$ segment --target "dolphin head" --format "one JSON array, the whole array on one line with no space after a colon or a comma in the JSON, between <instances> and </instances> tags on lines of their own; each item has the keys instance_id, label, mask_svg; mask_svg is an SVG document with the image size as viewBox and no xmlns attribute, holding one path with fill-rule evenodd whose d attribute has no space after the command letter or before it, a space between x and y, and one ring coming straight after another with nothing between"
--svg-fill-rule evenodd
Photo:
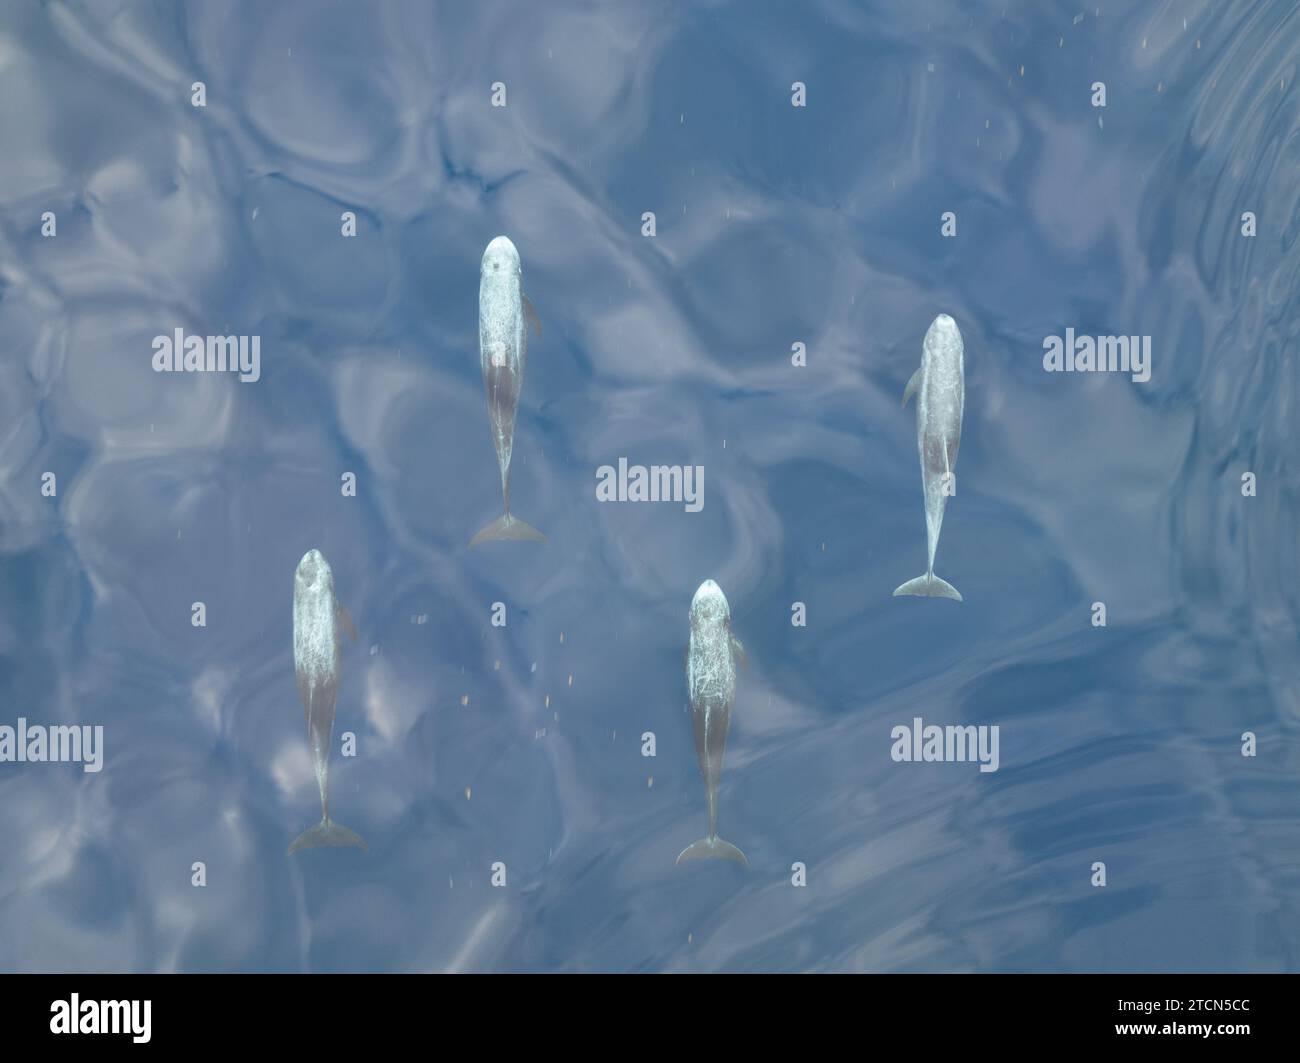
<instances>
[{"instance_id":1,"label":"dolphin head","mask_svg":"<svg viewBox=\"0 0 1300 1063\"><path fill-rule=\"evenodd\" d=\"M311 549L302 558L295 572L295 593L305 595L333 595L332 571L324 556L316 549Z\"/></svg>"},{"instance_id":2,"label":"dolphin head","mask_svg":"<svg viewBox=\"0 0 1300 1063\"><path fill-rule=\"evenodd\" d=\"M698 588L692 600L690 611L691 627L695 630L719 624L729 626L730 619L729 604L720 587L711 579L707 579Z\"/></svg>"},{"instance_id":3,"label":"dolphin head","mask_svg":"<svg viewBox=\"0 0 1300 1063\"><path fill-rule=\"evenodd\" d=\"M520 258L514 245L508 237L502 235L494 238L488 245L483 256L481 266L481 276L517 276L521 273Z\"/></svg>"},{"instance_id":4,"label":"dolphin head","mask_svg":"<svg viewBox=\"0 0 1300 1063\"><path fill-rule=\"evenodd\" d=\"M939 314L934 320L927 331L923 345L923 359L938 357L948 361L955 355L959 360L963 346L961 334L954 319L946 314Z\"/></svg>"},{"instance_id":5,"label":"dolphin head","mask_svg":"<svg viewBox=\"0 0 1300 1063\"><path fill-rule=\"evenodd\" d=\"M960 333L955 321L951 316L941 313L934 319L927 332L926 339L927 344L938 342L944 345L950 345L955 340L960 342Z\"/></svg>"},{"instance_id":6,"label":"dolphin head","mask_svg":"<svg viewBox=\"0 0 1300 1063\"><path fill-rule=\"evenodd\" d=\"M938 336L945 337L950 337L959 334L955 321L950 315L940 313L933 321L928 331Z\"/></svg>"}]
</instances>

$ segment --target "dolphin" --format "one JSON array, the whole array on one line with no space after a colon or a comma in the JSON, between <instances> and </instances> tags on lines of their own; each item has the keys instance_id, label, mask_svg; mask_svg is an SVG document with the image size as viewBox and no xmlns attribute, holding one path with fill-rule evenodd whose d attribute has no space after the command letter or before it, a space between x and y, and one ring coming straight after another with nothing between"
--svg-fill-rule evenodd
<instances>
[{"instance_id":1,"label":"dolphin","mask_svg":"<svg viewBox=\"0 0 1300 1063\"><path fill-rule=\"evenodd\" d=\"M906 385L902 402L904 406L915 392L917 399L917 439L923 487L927 533L928 563L926 573L894 589L893 596L907 595L941 597L962 601L962 596L953 586L934 574L934 560L949 490L945 491L945 481L950 479L955 489L955 467L959 448L964 402L964 370L962 338L954 319L941 313L930 326L924 339L921 364Z\"/></svg>"},{"instance_id":2,"label":"dolphin","mask_svg":"<svg viewBox=\"0 0 1300 1063\"><path fill-rule=\"evenodd\" d=\"M504 505L504 514L479 531L470 542L471 547L489 540L547 540L540 531L512 515L509 508L509 477L516 417L523 380L527 349L526 316L540 337L540 324L534 308L521 289L521 267L518 252L510 239L503 235L493 239L486 248L481 263L479 303L479 333L480 357L493 439L499 463Z\"/></svg>"},{"instance_id":3,"label":"dolphin","mask_svg":"<svg viewBox=\"0 0 1300 1063\"><path fill-rule=\"evenodd\" d=\"M355 641L356 631L348 612L336 600L332 571L324 556L313 548L303 556L295 572L293 606L293 639L295 672L299 694L303 703L313 764L320 792L323 814L321 822L300 834L289 848L288 852L319 846L354 846L366 851L366 842L356 833L330 819L328 800L328 758L339 683L340 628L346 629Z\"/></svg>"},{"instance_id":4,"label":"dolphin","mask_svg":"<svg viewBox=\"0 0 1300 1063\"><path fill-rule=\"evenodd\" d=\"M726 597L714 581L708 578L698 587L690 606L690 633L686 665L687 679L696 750L705 786L708 806L708 835L684 849L677 858L676 863L692 859L714 858L735 860L747 866L747 860L740 849L717 836L718 791L722 770L725 745L735 699L736 663L745 664L744 646L732 635L729 607Z\"/></svg>"}]
</instances>

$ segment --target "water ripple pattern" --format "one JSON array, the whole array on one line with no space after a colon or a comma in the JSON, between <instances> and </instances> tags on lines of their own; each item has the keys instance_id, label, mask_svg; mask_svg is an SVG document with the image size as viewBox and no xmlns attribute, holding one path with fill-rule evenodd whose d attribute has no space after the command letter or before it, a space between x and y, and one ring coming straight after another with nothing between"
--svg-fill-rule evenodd
<instances>
[{"instance_id":1,"label":"water ripple pattern","mask_svg":"<svg viewBox=\"0 0 1300 1063\"><path fill-rule=\"evenodd\" d=\"M0 970L105 971L1300 970L1300 469L1296 457L1300 266L1300 9L1292 2L959 3L955 0L467 3L7 3L0 32L0 725L103 725L104 765L0 763ZM515 430L511 503L551 541L466 545L502 505L477 353L479 259L499 234L514 242L539 319ZM311 548L324 553L361 638L344 640L330 781L333 805L371 849L284 850L321 813L292 662L292 573ZM682 661L691 594L708 577L724 587L745 650L722 785L723 824L750 862L673 860L701 832L702 802ZM938 564L966 601L890 597L926 557L913 410L899 405L930 321L952 315L966 343L960 489L947 508ZM914 720L1001 728L1000 768L893 761L890 729ZM1065 332L1152 337L1152 377L1043 372L1043 340ZM596 469L627 462L705 467L704 508L596 501ZM176 331L260 337L260 378L153 371L153 339Z\"/></svg>"}]
</instances>

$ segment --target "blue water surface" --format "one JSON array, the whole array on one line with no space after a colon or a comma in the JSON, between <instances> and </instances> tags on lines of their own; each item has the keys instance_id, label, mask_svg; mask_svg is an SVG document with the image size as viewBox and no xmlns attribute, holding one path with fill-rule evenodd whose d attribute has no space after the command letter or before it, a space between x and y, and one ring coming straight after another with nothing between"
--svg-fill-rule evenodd
<instances>
[{"instance_id":1,"label":"blue water surface","mask_svg":"<svg viewBox=\"0 0 1300 1063\"><path fill-rule=\"evenodd\" d=\"M105 766L0 763L0 969L34 971L1279 971L1300 969L1300 474L1295 455L1300 213L1300 13L1292 0L758 2L7 2L0 13L0 723L103 725ZM531 345L515 442L511 504L550 541L466 546L502 504L478 361L478 259L496 234L513 239L543 332ZM311 547L325 553L361 640L344 644L331 808L371 849L285 850L321 814L292 663L292 573ZM721 796L720 828L751 864L673 861L706 827L681 665L691 594L708 577L722 585L746 649ZM914 408L899 403L936 314L952 314L965 338L966 402L957 494L948 507L936 566L965 602L890 596L926 565ZM174 331L261 336L261 379L152 371L152 337ZM1000 766L895 763L890 730L911 720L1000 727ZM704 466L705 507L597 502L596 468L618 462ZM1044 337L1081 334L1151 336L1152 378L1043 372Z\"/></svg>"}]
</instances>

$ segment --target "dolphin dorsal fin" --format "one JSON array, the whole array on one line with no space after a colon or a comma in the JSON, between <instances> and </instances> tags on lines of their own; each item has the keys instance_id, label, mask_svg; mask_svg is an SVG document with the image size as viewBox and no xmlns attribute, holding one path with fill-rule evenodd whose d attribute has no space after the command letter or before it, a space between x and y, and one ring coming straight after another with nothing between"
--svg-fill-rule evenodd
<instances>
[{"instance_id":1,"label":"dolphin dorsal fin","mask_svg":"<svg viewBox=\"0 0 1300 1063\"><path fill-rule=\"evenodd\" d=\"M921 378L922 368L918 367L908 382L905 389L902 400L902 406L906 406L909 400L919 387Z\"/></svg>"}]
</instances>

